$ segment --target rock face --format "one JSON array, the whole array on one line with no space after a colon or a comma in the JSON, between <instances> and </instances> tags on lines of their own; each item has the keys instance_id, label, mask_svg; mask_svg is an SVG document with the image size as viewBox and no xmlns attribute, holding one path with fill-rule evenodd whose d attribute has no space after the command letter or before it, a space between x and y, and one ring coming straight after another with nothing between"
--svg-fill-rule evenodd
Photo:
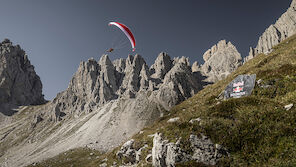
<instances>
[{"instance_id":1,"label":"rock face","mask_svg":"<svg viewBox=\"0 0 296 167\"><path fill-rule=\"evenodd\" d=\"M172 61L170 57L165 53L163 52L159 54L159 55L155 61L155 63L151 66L151 70L153 74L154 72L153 76L154 78L158 78L163 79L166 73L171 70L173 63L172 65Z\"/></svg>"},{"instance_id":2,"label":"rock face","mask_svg":"<svg viewBox=\"0 0 296 167\"><path fill-rule=\"evenodd\" d=\"M189 65L188 59L184 57L179 59L172 60L166 53L161 53L150 68L150 71L145 61L140 55L133 56L129 55L126 59L121 59L111 62L108 55L103 55L98 62L91 58L85 62L81 62L77 71L74 75L67 89L63 92L59 93L49 106L50 112L45 112L50 115L50 120L57 121L69 117L73 115L77 117L80 115L102 110L102 107L111 112L108 117L104 117L104 122L109 125L105 120L114 119L111 127L103 130L106 132L104 140L115 135L111 131L113 127L118 130L119 140L126 138L123 133L128 137L156 119L160 117L164 109L168 110L173 106L197 93L202 88L199 80L193 74ZM121 119L117 116L123 114L121 117L130 121L131 126L138 125L130 130L120 124ZM108 149L109 145L105 144L104 151ZM115 112L123 112L114 116ZM113 105L108 109L104 106ZM147 113L138 115L142 112ZM133 116L139 115L137 118ZM108 135L110 130L110 137Z\"/></svg>"},{"instance_id":3,"label":"rock face","mask_svg":"<svg viewBox=\"0 0 296 167\"><path fill-rule=\"evenodd\" d=\"M195 77L191 71L191 68L182 62L180 62L175 64L171 70L165 75L164 79L160 85L158 89L154 94L159 101L163 106L165 109L169 109L176 104L177 104L181 101L183 101L188 98L192 96L199 90L202 88L201 85L200 81Z\"/></svg>"},{"instance_id":4,"label":"rock face","mask_svg":"<svg viewBox=\"0 0 296 167\"><path fill-rule=\"evenodd\" d=\"M108 55L103 55L98 62L93 59L90 59L86 62L81 62L77 71L74 75L66 91L59 93L52 103L51 120L59 120L66 114L72 114L79 115L82 113L88 113L109 102L110 101L123 97L134 98L141 92L150 91L152 96L166 109L168 109L174 105L190 97L196 93L201 89L200 81L196 78L194 76L189 65L189 61L185 57L173 60L165 53L160 53L155 62L149 69L144 59L139 55L131 56L130 54L127 59L121 59L111 62Z\"/></svg>"},{"instance_id":5,"label":"rock face","mask_svg":"<svg viewBox=\"0 0 296 167\"><path fill-rule=\"evenodd\" d=\"M296 32L296 23L295 25L296 19L296 0L293 0L290 6L286 12L277 20L275 24L269 26L265 31L259 38L258 44L257 44L256 48L251 48L250 50L249 57L248 55L245 59L245 63L246 62L251 59L255 56L262 53L267 54L272 51L272 47L278 44L289 37L295 34Z\"/></svg>"},{"instance_id":6,"label":"rock face","mask_svg":"<svg viewBox=\"0 0 296 167\"><path fill-rule=\"evenodd\" d=\"M44 98L42 94L42 84L39 77L36 73L33 66L30 62L25 52L21 49L19 45L14 46L8 39L6 39L0 43L0 114L8 115L12 115L14 113L10 109L15 106L26 105L41 104L45 102Z\"/></svg>"},{"instance_id":7,"label":"rock face","mask_svg":"<svg viewBox=\"0 0 296 167\"><path fill-rule=\"evenodd\" d=\"M211 82L215 82L224 78L238 68L242 63L242 59L240 54L237 50L235 46L230 42L227 43L225 40L220 40L217 45L215 45L210 49L204 53L203 58L205 62L199 69L198 65L196 63L193 68L195 72L196 71L200 70L203 75L207 77L206 81Z\"/></svg>"},{"instance_id":8,"label":"rock face","mask_svg":"<svg viewBox=\"0 0 296 167\"><path fill-rule=\"evenodd\" d=\"M189 139L193 153L192 155L185 152L180 146L180 139L175 143L170 143L166 140L163 139L162 134L158 133L154 135L152 153L152 163L154 167L165 167L169 166L174 167L176 163L186 162L191 160L208 165L216 165L220 158L228 155L227 151L223 147L218 144L214 144L210 139L203 135L202 134L200 138L195 135L191 135Z\"/></svg>"}]
</instances>

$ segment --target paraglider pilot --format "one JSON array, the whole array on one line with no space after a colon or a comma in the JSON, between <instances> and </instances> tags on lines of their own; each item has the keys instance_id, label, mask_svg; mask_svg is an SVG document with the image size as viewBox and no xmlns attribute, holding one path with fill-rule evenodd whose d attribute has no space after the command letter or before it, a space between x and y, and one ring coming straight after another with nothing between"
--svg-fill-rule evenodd
<instances>
[{"instance_id":1,"label":"paraglider pilot","mask_svg":"<svg viewBox=\"0 0 296 167\"><path fill-rule=\"evenodd\" d=\"M113 48L109 48L111 49L108 50L106 51L110 53L115 50Z\"/></svg>"}]
</instances>

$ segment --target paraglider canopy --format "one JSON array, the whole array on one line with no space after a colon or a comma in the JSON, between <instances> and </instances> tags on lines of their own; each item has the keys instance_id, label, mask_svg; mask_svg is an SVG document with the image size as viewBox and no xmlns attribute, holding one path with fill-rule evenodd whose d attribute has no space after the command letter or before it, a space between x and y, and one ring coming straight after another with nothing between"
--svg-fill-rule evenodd
<instances>
[{"instance_id":1,"label":"paraglider canopy","mask_svg":"<svg viewBox=\"0 0 296 167\"><path fill-rule=\"evenodd\" d=\"M121 23L117 22L111 22L107 25L112 26L113 26L113 25L121 29L128 38L131 44L133 51L135 51L135 45L136 45L134 36L128 27Z\"/></svg>"}]
</instances>

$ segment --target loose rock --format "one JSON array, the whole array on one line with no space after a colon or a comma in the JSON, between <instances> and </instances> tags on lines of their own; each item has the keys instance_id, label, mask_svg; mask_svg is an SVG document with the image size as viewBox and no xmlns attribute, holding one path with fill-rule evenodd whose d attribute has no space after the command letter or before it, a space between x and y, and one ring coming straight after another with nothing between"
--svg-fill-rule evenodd
<instances>
[{"instance_id":1,"label":"loose rock","mask_svg":"<svg viewBox=\"0 0 296 167\"><path fill-rule=\"evenodd\" d=\"M181 119L178 117L174 117L176 118L172 118L167 121L169 123L173 123L179 121Z\"/></svg>"},{"instance_id":2,"label":"loose rock","mask_svg":"<svg viewBox=\"0 0 296 167\"><path fill-rule=\"evenodd\" d=\"M293 106L293 104L288 104L290 105L286 105L285 108L287 111L291 109Z\"/></svg>"}]
</instances>

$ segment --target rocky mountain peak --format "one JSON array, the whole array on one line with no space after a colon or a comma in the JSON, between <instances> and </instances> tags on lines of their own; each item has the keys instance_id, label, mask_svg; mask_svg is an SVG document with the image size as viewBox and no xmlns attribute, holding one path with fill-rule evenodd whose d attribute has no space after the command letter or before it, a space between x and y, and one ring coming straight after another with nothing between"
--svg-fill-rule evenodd
<instances>
[{"instance_id":1,"label":"rocky mountain peak","mask_svg":"<svg viewBox=\"0 0 296 167\"><path fill-rule=\"evenodd\" d=\"M145 59L144 61L143 57L138 54L137 53L134 57L133 62L133 64L132 64L135 69L137 69L137 71L140 71L144 63L145 64L146 64Z\"/></svg>"},{"instance_id":2,"label":"rocky mountain peak","mask_svg":"<svg viewBox=\"0 0 296 167\"><path fill-rule=\"evenodd\" d=\"M111 88L113 92L115 92L119 89L118 88L116 81L116 71L113 65L113 64L109 58L108 55L104 54L100 59L99 63L101 67L101 77L107 85Z\"/></svg>"},{"instance_id":3,"label":"rocky mountain peak","mask_svg":"<svg viewBox=\"0 0 296 167\"><path fill-rule=\"evenodd\" d=\"M163 79L165 75L172 67L172 61L170 57L167 53L163 52L161 52L156 59L154 64L152 65L150 69L151 69L152 73L154 73L153 76L155 78L159 78Z\"/></svg>"},{"instance_id":4,"label":"rocky mountain peak","mask_svg":"<svg viewBox=\"0 0 296 167\"><path fill-rule=\"evenodd\" d=\"M296 8L296 0L292 0L290 7L291 8Z\"/></svg>"},{"instance_id":5,"label":"rocky mountain peak","mask_svg":"<svg viewBox=\"0 0 296 167\"><path fill-rule=\"evenodd\" d=\"M9 109L13 106L27 105L36 104L41 104L45 102L44 98L42 94L42 85L41 81L39 77L36 73L33 66L30 62L24 50L21 49L19 45L14 46L9 39L6 39L0 43L0 110L3 114L8 115L12 114Z\"/></svg>"},{"instance_id":6,"label":"rocky mountain peak","mask_svg":"<svg viewBox=\"0 0 296 167\"><path fill-rule=\"evenodd\" d=\"M230 42L226 42L226 40L222 40L205 52L203 56L205 63L201 66L200 70L202 74L208 77L206 80L210 82L215 82L224 78L231 73L239 66L241 65L241 61L242 59L240 54L237 50L235 46ZM195 71L198 70L198 66L194 65Z\"/></svg>"},{"instance_id":7,"label":"rocky mountain peak","mask_svg":"<svg viewBox=\"0 0 296 167\"><path fill-rule=\"evenodd\" d=\"M112 100L119 98L117 97L130 98L136 98L140 94L141 90L149 90L154 92L155 99L160 99L166 109L174 105L183 100L190 97L199 90L201 89L198 79L193 76L188 58L183 57L174 59L174 63L166 53L162 52L159 55L152 66L154 72L152 77L151 73L143 57L138 54L134 56L130 55L125 59L114 60L112 63L107 55L103 55L97 63L93 58L81 63L77 71L74 75L67 90L59 94L52 103L53 116L51 118L54 120L58 120L55 118L61 118L60 113L74 113L79 114L83 112L90 112ZM162 92L168 92L176 95L168 96ZM170 85L168 88L166 84Z\"/></svg>"},{"instance_id":8,"label":"rocky mountain peak","mask_svg":"<svg viewBox=\"0 0 296 167\"><path fill-rule=\"evenodd\" d=\"M201 85L201 81L193 75L193 74L189 65L188 67L185 63L176 63L171 69L165 76L163 80L163 84L161 86L160 84L159 92L157 98L167 103L163 104L164 108L168 109L176 104L180 101L182 101L190 97L195 94L196 92L202 88Z\"/></svg>"},{"instance_id":9,"label":"rocky mountain peak","mask_svg":"<svg viewBox=\"0 0 296 167\"><path fill-rule=\"evenodd\" d=\"M262 53L267 54L271 52L272 51L272 47L278 44L289 37L295 34L296 32L296 23L295 25L296 19L296 1L292 0L291 5L285 13L277 20L275 24L270 25L259 38L256 48L252 48L251 47L249 55L243 60L246 62L251 59L255 56Z\"/></svg>"},{"instance_id":10,"label":"rocky mountain peak","mask_svg":"<svg viewBox=\"0 0 296 167\"><path fill-rule=\"evenodd\" d=\"M187 57L182 56L181 58L177 57L176 56L173 60L173 65L180 64L185 64L186 66L190 66L189 58Z\"/></svg>"},{"instance_id":11,"label":"rocky mountain peak","mask_svg":"<svg viewBox=\"0 0 296 167\"><path fill-rule=\"evenodd\" d=\"M12 45L12 43L9 39L5 38L1 43L2 44L8 44Z\"/></svg>"},{"instance_id":12,"label":"rocky mountain peak","mask_svg":"<svg viewBox=\"0 0 296 167\"><path fill-rule=\"evenodd\" d=\"M127 59L126 60L126 67L131 67L132 66L134 57L132 55L128 55Z\"/></svg>"},{"instance_id":13,"label":"rocky mountain peak","mask_svg":"<svg viewBox=\"0 0 296 167\"><path fill-rule=\"evenodd\" d=\"M130 97L134 97L136 92L138 92L140 88L140 86L139 82L140 82L139 78L140 72L142 68L143 64L146 64L145 60L139 55L137 54L133 57L129 55L127 59L125 72L123 80L121 86L121 92L124 92L124 95L126 95Z\"/></svg>"},{"instance_id":14,"label":"rocky mountain peak","mask_svg":"<svg viewBox=\"0 0 296 167\"><path fill-rule=\"evenodd\" d=\"M196 72L200 70L200 66L198 62L196 60L192 65L192 72Z\"/></svg>"},{"instance_id":15,"label":"rocky mountain peak","mask_svg":"<svg viewBox=\"0 0 296 167\"><path fill-rule=\"evenodd\" d=\"M110 59L109 60L109 56L106 54L105 54L100 58L99 63L101 66L107 65L105 66L113 66L113 65Z\"/></svg>"},{"instance_id":16,"label":"rocky mountain peak","mask_svg":"<svg viewBox=\"0 0 296 167\"><path fill-rule=\"evenodd\" d=\"M121 58L119 59L117 59L113 61L113 64L116 70L117 71L121 73L124 72L126 65L126 60Z\"/></svg>"},{"instance_id":17,"label":"rocky mountain peak","mask_svg":"<svg viewBox=\"0 0 296 167\"><path fill-rule=\"evenodd\" d=\"M227 47L227 43L226 40L220 40L217 44L217 48L220 49L226 48ZM231 44L230 41L229 43Z\"/></svg>"},{"instance_id":18,"label":"rocky mountain peak","mask_svg":"<svg viewBox=\"0 0 296 167\"><path fill-rule=\"evenodd\" d=\"M143 76L150 77L150 74L149 69L147 65L148 64L143 64L142 67L140 74L140 76Z\"/></svg>"},{"instance_id":19,"label":"rocky mountain peak","mask_svg":"<svg viewBox=\"0 0 296 167\"><path fill-rule=\"evenodd\" d=\"M224 50L228 50L226 49L231 48L235 49L235 46L230 42L227 43L226 40L222 40L220 41L215 45L211 47L212 48L208 50L204 53L203 57L204 61L205 61L209 60L211 56L215 54L216 52L220 52Z\"/></svg>"},{"instance_id":20,"label":"rocky mountain peak","mask_svg":"<svg viewBox=\"0 0 296 167\"><path fill-rule=\"evenodd\" d=\"M144 90L142 89L146 90L150 87L149 86L150 75L148 66L145 64L144 65L143 63L142 68L140 72L140 89L141 89Z\"/></svg>"}]
</instances>

